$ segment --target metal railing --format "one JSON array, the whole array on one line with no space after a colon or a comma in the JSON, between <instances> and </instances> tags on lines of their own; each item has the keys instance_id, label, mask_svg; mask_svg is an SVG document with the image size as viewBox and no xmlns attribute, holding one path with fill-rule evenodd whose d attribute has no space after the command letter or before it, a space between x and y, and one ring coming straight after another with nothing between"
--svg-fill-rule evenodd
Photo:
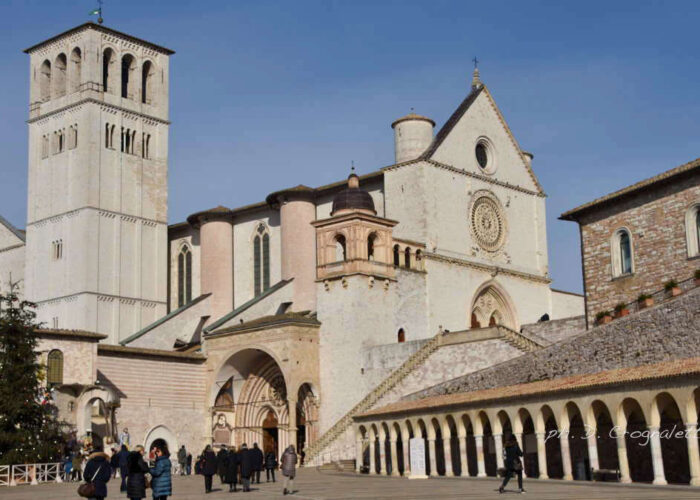
<instances>
[{"instance_id":1,"label":"metal railing","mask_svg":"<svg viewBox=\"0 0 700 500\"><path fill-rule=\"evenodd\" d=\"M8 466L0 466L0 486L36 485L41 483L54 482L59 483L63 482L63 469L61 463L44 463L40 464L24 464Z\"/></svg>"}]
</instances>

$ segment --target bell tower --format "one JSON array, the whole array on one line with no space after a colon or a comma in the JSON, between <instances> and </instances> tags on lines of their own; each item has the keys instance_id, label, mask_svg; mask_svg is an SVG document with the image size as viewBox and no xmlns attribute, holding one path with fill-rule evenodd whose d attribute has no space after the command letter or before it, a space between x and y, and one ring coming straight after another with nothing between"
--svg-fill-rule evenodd
<instances>
[{"instance_id":1,"label":"bell tower","mask_svg":"<svg viewBox=\"0 0 700 500\"><path fill-rule=\"evenodd\" d=\"M26 49L30 59L30 79L27 240L25 281L27 298L37 303L38 319L50 327L95 331L109 335L109 342L115 343L166 314L167 276L167 192L169 109L169 58L174 51L94 23L86 23Z\"/></svg>"}]
</instances>

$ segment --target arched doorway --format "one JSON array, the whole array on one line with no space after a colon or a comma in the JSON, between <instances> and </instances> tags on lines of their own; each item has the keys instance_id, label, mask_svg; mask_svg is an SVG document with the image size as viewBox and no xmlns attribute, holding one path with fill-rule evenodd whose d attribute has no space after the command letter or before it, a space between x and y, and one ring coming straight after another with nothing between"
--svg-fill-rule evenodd
<instances>
[{"instance_id":1,"label":"arched doorway","mask_svg":"<svg viewBox=\"0 0 700 500\"><path fill-rule=\"evenodd\" d=\"M490 281L482 285L476 292L470 310L470 318L469 323L472 328L479 327L483 325L495 326L500 325L504 326L513 330L517 330L519 326L512 300L501 286L494 281Z\"/></svg>"},{"instance_id":2,"label":"arched doorway","mask_svg":"<svg viewBox=\"0 0 700 500\"><path fill-rule=\"evenodd\" d=\"M84 393L78 398L76 414L78 437L83 440L87 438L91 439L95 443L104 445L106 441L113 441L116 432L114 414L114 408L117 406L116 399L111 391L105 388L95 388Z\"/></svg>"},{"instance_id":3,"label":"arched doorway","mask_svg":"<svg viewBox=\"0 0 700 500\"><path fill-rule=\"evenodd\" d=\"M148 453L153 445L162 447L164 443L170 453L177 453L179 446L178 440L175 434L165 425L157 425L147 432L144 442L144 447Z\"/></svg>"},{"instance_id":4,"label":"arched doorway","mask_svg":"<svg viewBox=\"0 0 700 500\"><path fill-rule=\"evenodd\" d=\"M277 457L278 453L278 420L274 411L270 409L262 423L263 437L263 450L266 454L270 452L274 453Z\"/></svg>"}]
</instances>

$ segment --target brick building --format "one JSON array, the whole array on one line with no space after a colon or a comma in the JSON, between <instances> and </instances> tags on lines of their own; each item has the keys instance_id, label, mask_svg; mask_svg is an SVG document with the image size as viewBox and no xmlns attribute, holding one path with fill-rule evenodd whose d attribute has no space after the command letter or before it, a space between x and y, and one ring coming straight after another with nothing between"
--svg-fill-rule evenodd
<instances>
[{"instance_id":1,"label":"brick building","mask_svg":"<svg viewBox=\"0 0 700 500\"><path fill-rule=\"evenodd\" d=\"M700 265L699 239L700 181L700 158L580 206L561 215L560 219L578 222L580 228L587 326L591 325L598 313L613 310L616 305L622 303L632 304L633 309L640 294L660 294L669 280L674 280L684 286L689 284Z\"/></svg>"}]
</instances>

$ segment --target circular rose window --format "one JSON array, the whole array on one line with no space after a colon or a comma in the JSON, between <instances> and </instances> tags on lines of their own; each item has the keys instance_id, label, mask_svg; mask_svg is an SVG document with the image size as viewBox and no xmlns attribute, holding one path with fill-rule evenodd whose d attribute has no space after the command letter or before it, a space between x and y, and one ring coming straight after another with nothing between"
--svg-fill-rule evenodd
<instances>
[{"instance_id":1,"label":"circular rose window","mask_svg":"<svg viewBox=\"0 0 700 500\"><path fill-rule=\"evenodd\" d=\"M480 247L488 251L496 251L503 245L505 237L505 219L500 204L497 200L488 195L483 195L475 199L471 211L471 227L475 238Z\"/></svg>"}]
</instances>

